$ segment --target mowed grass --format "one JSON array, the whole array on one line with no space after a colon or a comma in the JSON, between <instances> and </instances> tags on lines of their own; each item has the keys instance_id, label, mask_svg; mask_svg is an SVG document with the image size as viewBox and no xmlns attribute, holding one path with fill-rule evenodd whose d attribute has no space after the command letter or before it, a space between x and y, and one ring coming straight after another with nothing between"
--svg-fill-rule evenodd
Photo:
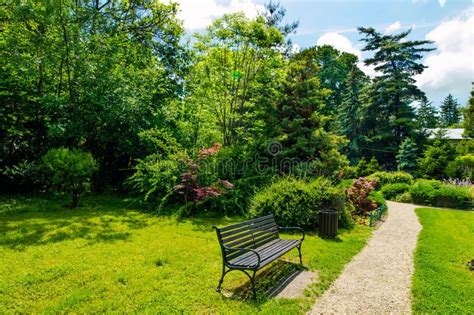
<instances>
[{"instance_id":1,"label":"mowed grass","mask_svg":"<svg viewBox=\"0 0 474 315\"><path fill-rule=\"evenodd\" d=\"M415 313L462 314L474 314L474 271L469 270L467 263L474 258L474 212L425 208L421 208L416 210L423 228L419 236L415 257L415 270L412 288L413 303L412 308Z\"/></svg>"},{"instance_id":2,"label":"mowed grass","mask_svg":"<svg viewBox=\"0 0 474 315\"><path fill-rule=\"evenodd\" d=\"M342 231L337 240L323 240L312 234L308 235L302 246L304 263L310 269L319 270L320 282L312 286L306 293L307 297L291 300L267 298L262 292L270 280L259 277L259 299L255 302L248 298L229 298L215 292L222 266L219 246L211 226L215 224L222 226L243 220L243 218L198 218L181 220L172 216L159 216L141 209L113 196L96 196L85 198L82 203L83 207L76 209L65 208L66 199L39 197L0 197L0 313L74 312L78 313L103 312L196 313L302 313L309 309L318 294L322 292L334 281L345 265L364 245L370 234L370 228L359 226L350 231ZM248 280L242 272L232 272L226 277L223 288L235 292L244 287ZM288 260L298 262L296 250L284 256ZM280 262L269 267L288 269L292 264Z\"/></svg>"}]
</instances>

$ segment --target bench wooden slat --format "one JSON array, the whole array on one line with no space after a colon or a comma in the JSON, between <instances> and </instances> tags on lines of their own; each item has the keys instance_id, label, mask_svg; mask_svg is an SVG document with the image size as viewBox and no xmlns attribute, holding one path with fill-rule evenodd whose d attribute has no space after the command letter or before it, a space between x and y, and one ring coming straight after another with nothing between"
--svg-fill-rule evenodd
<instances>
[{"instance_id":1,"label":"bench wooden slat","mask_svg":"<svg viewBox=\"0 0 474 315\"><path fill-rule=\"evenodd\" d=\"M245 225L249 225L251 223L255 223L269 218L273 218L273 215L271 214L265 216L257 218L247 221L239 223L232 225L227 226L222 228L218 228L219 231L222 232L228 231Z\"/></svg>"},{"instance_id":2,"label":"bench wooden slat","mask_svg":"<svg viewBox=\"0 0 474 315\"><path fill-rule=\"evenodd\" d=\"M263 263L269 259L274 261L273 257L278 254L282 252L286 252L297 246L300 242L296 240L277 240L269 246L263 249L258 249L257 251L261 256L261 263ZM256 264L258 261L255 255L249 255L245 256L241 256L229 262L236 265L241 265L245 266L252 265Z\"/></svg>"},{"instance_id":3,"label":"bench wooden slat","mask_svg":"<svg viewBox=\"0 0 474 315\"><path fill-rule=\"evenodd\" d=\"M246 229L244 230L240 230L238 233L232 234L229 232L225 237L222 233L221 235L221 239L223 243L226 243L235 239L246 236L253 233L257 231L274 228L278 227L274 221L274 220L270 221L265 223L265 224L253 226L246 227Z\"/></svg>"}]
</instances>

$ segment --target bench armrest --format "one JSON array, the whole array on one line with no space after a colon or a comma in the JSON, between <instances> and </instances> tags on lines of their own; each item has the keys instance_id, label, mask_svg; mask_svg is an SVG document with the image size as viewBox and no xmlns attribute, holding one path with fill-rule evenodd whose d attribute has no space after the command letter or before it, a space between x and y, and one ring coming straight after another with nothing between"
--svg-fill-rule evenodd
<instances>
[{"instance_id":1,"label":"bench armrest","mask_svg":"<svg viewBox=\"0 0 474 315\"><path fill-rule=\"evenodd\" d=\"M261 258L257 251L248 248L230 247L222 245L225 250L237 250L241 251L252 252L255 256L256 254L257 260L257 264L255 265L251 265L248 267L257 267L260 265L261 259Z\"/></svg>"},{"instance_id":2,"label":"bench armrest","mask_svg":"<svg viewBox=\"0 0 474 315\"><path fill-rule=\"evenodd\" d=\"M300 240L301 241L303 241L305 237L305 233L303 229L299 227L278 227L279 230L288 231L292 231L290 230L297 231L301 232L302 236Z\"/></svg>"}]
</instances>

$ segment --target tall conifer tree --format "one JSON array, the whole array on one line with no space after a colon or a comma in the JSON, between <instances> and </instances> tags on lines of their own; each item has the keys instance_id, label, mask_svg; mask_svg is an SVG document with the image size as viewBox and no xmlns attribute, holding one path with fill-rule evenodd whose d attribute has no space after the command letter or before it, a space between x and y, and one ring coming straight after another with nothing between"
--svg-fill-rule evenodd
<instances>
[{"instance_id":1,"label":"tall conifer tree","mask_svg":"<svg viewBox=\"0 0 474 315\"><path fill-rule=\"evenodd\" d=\"M371 143L371 150L375 151L379 160L390 166L395 163L395 155L401 142L404 138L412 136L416 128L414 108L410 105L415 101L425 99L424 93L416 86L414 76L422 73L426 67L421 62L424 53L434 50L426 45L433 42L426 40L407 40L411 30L405 31L398 34L385 35L378 32L373 28L358 27L359 32L364 36L363 40L366 44L363 51L373 51L373 56L365 60L366 65L373 66L377 73L367 99L366 110L375 114L378 117L369 117L372 115L366 115L375 125L367 126ZM374 152L367 152L368 156Z\"/></svg>"},{"instance_id":2,"label":"tall conifer tree","mask_svg":"<svg viewBox=\"0 0 474 315\"><path fill-rule=\"evenodd\" d=\"M450 127L460 122L461 114L458 101L450 94L449 94L442 103L440 109L441 122L443 127Z\"/></svg>"}]
</instances>

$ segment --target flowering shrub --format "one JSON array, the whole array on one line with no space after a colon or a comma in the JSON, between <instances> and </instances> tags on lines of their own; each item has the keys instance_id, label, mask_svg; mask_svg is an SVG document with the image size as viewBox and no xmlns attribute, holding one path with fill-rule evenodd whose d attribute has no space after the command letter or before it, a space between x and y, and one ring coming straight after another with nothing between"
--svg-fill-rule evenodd
<instances>
[{"instance_id":1,"label":"flowering shrub","mask_svg":"<svg viewBox=\"0 0 474 315\"><path fill-rule=\"evenodd\" d=\"M201 173L200 164L209 157L218 153L220 149L220 144L215 144L208 148L204 148L200 150L197 159L186 158L184 161L187 170L180 175L180 183L174 187L175 190L178 194L183 195L187 207L189 202L195 203L206 200L212 197L218 197L228 190L234 188L233 184L226 180L219 179L214 183L207 185L204 183L208 178Z\"/></svg>"},{"instance_id":2,"label":"flowering shrub","mask_svg":"<svg viewBox=\"0 0 474 315\"><path fill-rule=\"evenodd\" d=\"M377 203L373 201L370 197L371 193L375 190L376 182L375 180L370 180L364 177L361 177L353 182L352 186L346 190L347 197L354 207L353 216L366 216L373 210L377 209Z\"/></svg>"}]
</instances>

